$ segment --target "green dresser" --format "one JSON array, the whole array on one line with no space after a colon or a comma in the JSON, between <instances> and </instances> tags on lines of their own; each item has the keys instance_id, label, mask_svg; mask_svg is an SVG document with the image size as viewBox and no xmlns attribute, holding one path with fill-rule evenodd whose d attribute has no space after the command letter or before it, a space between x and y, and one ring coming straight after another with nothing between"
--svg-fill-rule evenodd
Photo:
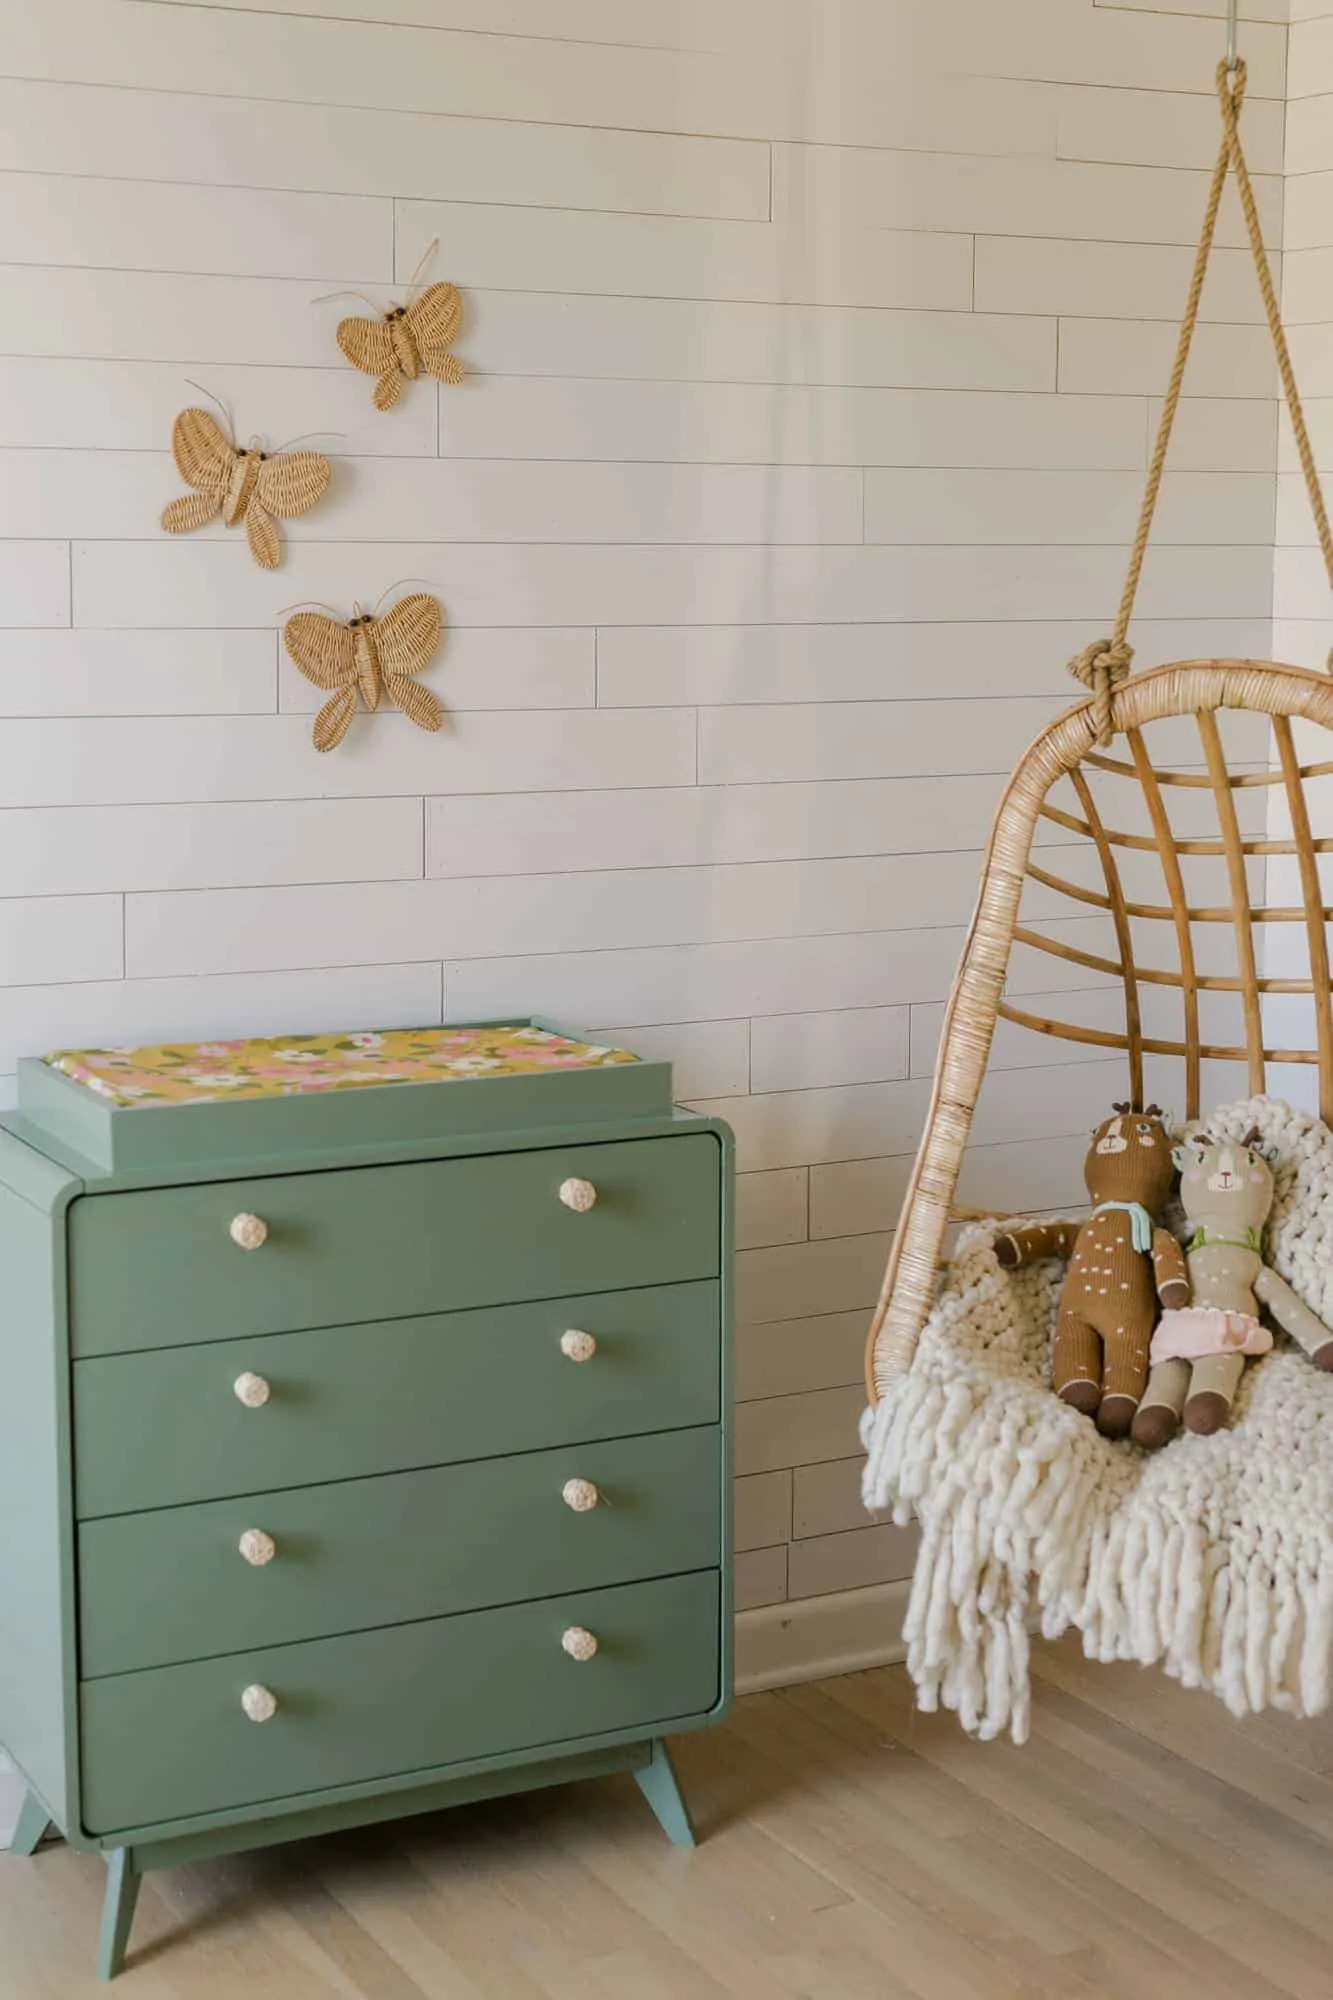
<instances>
[{"instance_id":1,"label":"green dresser","mask_svg":"<svg viewBox=\"0 0 1333 2000\"><path fill-rule=\"evenodd\" d=\"M31 1855L50 1826L110 1862L100 1971L119 1971L146 1869L586 1776L630 1769L672 1840L694 1838L663 1739L717 1719L730 1699L729 1375L731 1140L724 1124L673 1109L669 1066L565 1041L544 1022L82 1057L21 1066L19 1110L0 1122L0 1739L29 1784L13 1852Z\"/></svg>"}]
</instances>

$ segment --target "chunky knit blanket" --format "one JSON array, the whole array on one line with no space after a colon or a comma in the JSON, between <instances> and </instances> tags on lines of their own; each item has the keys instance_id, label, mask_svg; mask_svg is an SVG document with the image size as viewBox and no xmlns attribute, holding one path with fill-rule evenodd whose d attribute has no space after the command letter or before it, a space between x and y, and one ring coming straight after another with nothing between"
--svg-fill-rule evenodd
<instances>
[{"instance_id":1,"label":"chunky knit blanket","mask_svg":"<svg viewBox=\"0 0 1333 2000\"><path fill-rule=\"evenodd\" d=\"M1075 1626L1089 1658L1159 1664L1186 1686L1211 1689L1239 1716L1273 1706L1308 1716L1328 1706L1333 1635L1333 1381L1280 1336L1272 1354L1247 1366L1230 1428L1207 1438L1184 1434L1156 1456L1100 1437L1089 1420L1055 1398L1049 1388L1051 1339L1064 1265L1054 1260L1006 1273L994 1259L992 1225L964 1230L909 1373L863 1420L865 1504L922 1531L903 1637L920 1707L954 1709L965 1728L985 1738L1028 1735L1030 1630L1052 1638ZM1253 1124L1281 1148L1265 1256L1317 1313L1333 1326L1333 1133L1315 1118L1260 1096L1212 1114L1207 1129L1237 1139Z\"/></svg>"}]
</instances>

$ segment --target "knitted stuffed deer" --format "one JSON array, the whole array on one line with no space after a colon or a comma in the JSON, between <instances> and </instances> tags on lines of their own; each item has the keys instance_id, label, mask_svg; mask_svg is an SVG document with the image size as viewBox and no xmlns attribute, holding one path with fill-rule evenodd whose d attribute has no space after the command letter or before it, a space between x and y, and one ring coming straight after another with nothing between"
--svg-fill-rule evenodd
<instances>
[{"instance_id":1,"label":"knitted stuffed deer","mask_svg":"<svg viewBox=\"0 0 1333 2000\"><path fill-rule=\"evenodd\" d=\"M1262 1150L1260 1130L1254 1126L1239 1143L1214 1138L1206 1132L1191 1135L1175 1152L1181 1172L1180 1201L1193 1232L1187 1253L1188 1301L1164 1313L1151 1343L1151 1374L1131 1431L1136 1442L1155 1450L1174 1437L1182 1417L1187 1430L1207 1436L1226 1423L1247 1357L1269 1352L1273 1337L1257 1318L1261 1304L1321 1370L1333 1370L1333 1333L1263 1259L1260 1234L1272 1204L1275 1149Z\"/></svg>"},{"instance_id":2,"label":"knitted stuffed deer","mask_svg":"<svg viewBox=\"0 0 1333 2000\"><path fill-rule=\"evenodd\" d=\"M1053 1388L1061 1398L1096 1419L1098 1431L1115 1439L1129 1434L1148 1379L1150 1342L1159 1305L1185 1305L1189 1297L1183 1252L1168 1230L1154 1225L1173 1178L1173 1148L1157 1105L1139 1114L1121 1103L1094 1133L1085 1162L1085 1181L1095 1208L1087 1221L1024 1226L996 1236L996 1258L1006 1269L1044 1257L1071 1257L1060 1301L1053 1353Z\"/></svg>"}]
</instances>

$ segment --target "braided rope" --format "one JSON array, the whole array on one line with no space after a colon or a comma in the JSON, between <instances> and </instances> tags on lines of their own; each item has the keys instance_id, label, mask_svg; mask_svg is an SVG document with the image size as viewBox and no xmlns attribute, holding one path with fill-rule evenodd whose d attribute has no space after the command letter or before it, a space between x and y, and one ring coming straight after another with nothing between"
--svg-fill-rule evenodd
<instances>
[{"instance_id":1,"label":"braided rope","mask_svg":"<svg viewBox=\"0 0 1333 2000\"><path fill-rule=\"evenodd\" d=\"M1302 471L1329 583L1333 589L1333 536L1273 283L1247 164L1237 129L1241 95L1225 87L1225 64L1219 69L1218 91L1227 143L1257 274ZM1326 661L1326 670L1333 674L1333 648Z\"/></svg>"},{"instance_id":2,"label":"braided rope","mask_svg":"<svg viewBox=\"0 0 1333 2000\"><path fill-rule=\"evenodd\" d=\"M1206 206L1172 367L1147 476L1139 518L1112 635L1090 645L1069 662L1069 671L1093 694L1096 741L1104 749L1112 740L1112 695L1130 672L1134 652L1127 639L1198 316L1227 173L1234 172L1259 284L1329 581L1333 588L1333 538L1284 331L1238 125L1246 88L1247 66L1239 59L1231 70L1225 61L1218 65L1216 85L1224 131L1212 173ZM1333 674L1333 650L1327 666Z\"/></svg>"}]
</instances>

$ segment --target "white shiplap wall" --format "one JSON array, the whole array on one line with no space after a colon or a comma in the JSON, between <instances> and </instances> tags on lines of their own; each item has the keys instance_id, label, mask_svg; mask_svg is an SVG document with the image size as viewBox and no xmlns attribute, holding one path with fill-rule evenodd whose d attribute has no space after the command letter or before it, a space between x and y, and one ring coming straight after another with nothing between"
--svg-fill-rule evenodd
<instances>
[{"instance_id":1,"label":"white shiplap wall","mask_svg":"<svg viewBox=\"0 0 1333 2000\"><path fill-rule=\"evenodd\" d=\"M1213 151L1220 0L251 0L243 6L123 0L8 0L0 44L0 846L0 1062L71 1042L430 1021L533 1008L676 1058L682 1094L733 1118L741 1144L739 1583L748 1606L901 1576L905 1538L860 1516L856 1493L861 1338L926 1097L937 1027L1002 772L1070 691L1061 662L1104 627L1113 606ZM1269 651L1276 431L1270 367L1237 215L1229 204L1144 597L1139 659ZM274 624L296 600L364 600L408 576L437 588L452 627L433 681L451 714L440 740L383 715L325 760L308 745L314 693L281 661ZM243 433L340 432L329 501L289 531L289 561L267 577L222 530L172 542L155 525L176 483L165 448L190 376L233 404ZM418 386L385 418L333 346L337 287L388 295L439 235L437 266L467 292L466 387ZM1042 1205L1074 1191L1081 1135L1113 1090L1102 1064L999 1070L979 1123L970 1197ZM1286 0L1250 0L1250 145L1268 227L1279 240ZM1311 299L1329 296L1324 182L1292 205ZM1293 171L1333 170L1328 145L1293 136ZM1333 395L1327 348L1303 342L1311 387ZM1333 20L1308 26L1333 91Z\"/></svg>"},{"instance_id":2,"label":"white shiplap wall","mask_svg":"<svg viewBox=\"0 0 1333 2000\"><path fill-rule=\"evenodd\" d=\"M1284 204L1283 310L1317 461L1327 487L1333 468L1333 0L1293 0L1289 66L1290 88L1286 130ZM1333 610L1291 434L1284 412L1280 423L1275 616L1276 657L1316 668L1323 667L1333 637Z\"/></svg>"},{"instance_id":3,"label":"white shiplap wall","mask_svg":"<svg viewBox=\"0 0 1333 2000\"><path fill-rule=\"evenodd\" d=\"M1333 450L1333 203L1333 0L1292 0L1285 141L1283 311L1315 455L1328 494ZM1279 481L1275 561L1274 657L1321 670L1333 644L1333 607L1290 427L1283 409L1279 414ZM1315 1044L1310 1004L1296 997L1267 995L1264 1006L1268 1037L1308 1048ZM1310 967L1302 936L1274 925L1266 942L1266 968L1279 975L1308 978ZM1312 1068L1289 1066L1271 1086L1311 1111L1318 1108L1317 1080ZM1296 863L1275 857L1267 863L1270 900L1287 901L1296 885ZM1269 830L1281 837L1291 832L1284 793L1275 787L1269 799ZM1330 751L1323 730L1298 731L1298 742L1310 761L1325 761ZM1310 810L1316 833L1328 834L1328 802L1320 786L1311 788Z\"/></svg>"}]
</instances>

